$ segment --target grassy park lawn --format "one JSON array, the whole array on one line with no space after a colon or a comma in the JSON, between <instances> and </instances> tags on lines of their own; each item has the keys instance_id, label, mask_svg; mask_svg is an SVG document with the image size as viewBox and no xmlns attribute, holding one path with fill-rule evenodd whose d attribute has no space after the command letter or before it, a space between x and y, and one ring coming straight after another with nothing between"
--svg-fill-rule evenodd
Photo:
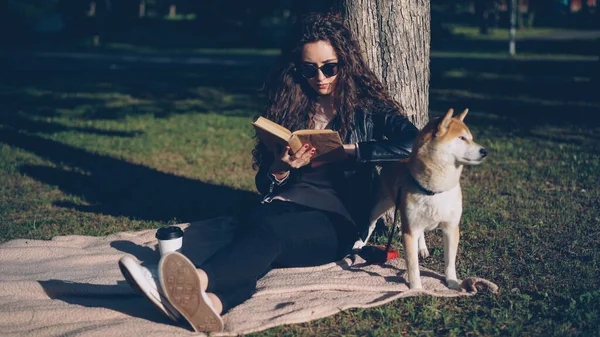
<instances>
[{"instance_id":1,"label":"grassy park lawn","mask_svg":"<svg viewBox=\"0 0 600 337\"><path fill-rule=\"evenodd\" d=\"M597 61L574 57L517 59L478 57L466 58L459 54L434 55L431 62L430 116L439 116L449 108L472 110L466 120L477 139L491 154L481 166L464 169L464 211L457 269L460 277L479 276L499 284L499 294L480 293L473 297L452 299L425 297L402 299L375 309L351 310L309 323L269 329L262 336L369 335L383 336L400 335L539 335L600 335L600 164L600 99L592 82ZM259 114L265 98L258 92L268 66L199 66L160 68L151 66L127 70L12 72L0 81L0 242L18 238L49 239L57 235L103 235L123 231L132 231L229 214L238 206L256 199L250 153L253 143L250 121ZM427 237L432 255L421 264L443 273L441 234L433 233Z\"/></svg>"}]
</instances>

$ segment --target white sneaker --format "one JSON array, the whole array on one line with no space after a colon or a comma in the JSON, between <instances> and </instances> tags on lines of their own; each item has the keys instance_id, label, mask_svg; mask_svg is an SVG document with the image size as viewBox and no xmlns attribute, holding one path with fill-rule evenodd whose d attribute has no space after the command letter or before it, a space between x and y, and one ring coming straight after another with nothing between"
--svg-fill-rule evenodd
<instances>
[{"instance_id":1,"label":"white sneaker","mask_svg":"<svg viewBox=\"0 0 600 337\"><path fill-rule=\"evenodd\" d=\"M167 254L161 258L158 268L159 272L160 282L163 292L169 301L197 332L223 332L224 324L219 314L215 309L212 302L203 289L197 270L193 263L183 255L176 252L172 252Z\"/></svg>"},{"instance_id":2,"label":"white sneaker","mask_svg":"<svg viewBox=\"0 0 600 337\"><path fill-rule=\"evenodd\" d=\"M156 269L152 270L142 266L132 257L128 255L121 257L118 263L120 269L128 284L134 289L146 297L162 312L172 320L179 323L181 320L181 316L161 293L155 280L158 279Z\"/></svg>"}]
</instances>

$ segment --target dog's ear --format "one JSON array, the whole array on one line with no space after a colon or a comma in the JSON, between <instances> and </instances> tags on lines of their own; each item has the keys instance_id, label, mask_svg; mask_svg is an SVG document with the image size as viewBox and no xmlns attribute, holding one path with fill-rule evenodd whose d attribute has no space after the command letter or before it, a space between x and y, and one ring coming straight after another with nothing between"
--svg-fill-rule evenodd
<instances>
[{"instance_id":1,"label":"dog's ear","mask_svg":"<svg viewBox=\"0 0 600 337\"><path fill-rule=\"evenodd\" d=\"M457 118L461 121L463 121L469 110L468 108L464 110Z\"/></svg>"},{"instance_id":2,"label":"dog's ear","mask_svg":"<svg viewBox=\"0 0 600 337\"><path fill-rule=\"evenodd\" d=\"M451 108L442 119L438 125L437 135L444 135L447 130L453 115L454 110Z\"/></svg>"}]
</instances>

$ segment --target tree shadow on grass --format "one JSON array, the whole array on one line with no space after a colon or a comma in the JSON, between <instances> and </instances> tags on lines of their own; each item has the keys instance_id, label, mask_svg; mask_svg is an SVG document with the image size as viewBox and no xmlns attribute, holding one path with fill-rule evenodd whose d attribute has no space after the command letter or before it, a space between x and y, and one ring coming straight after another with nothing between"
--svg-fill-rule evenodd
<instances>
[{"instance_id":1,"label":"tree shadow on grass","mask_svg":"<svg viewBox=\"0 0 600 337\"><path fill-rule=\"evenodd\" d=\"M28 151L60 165L58 168L38 165L23 165L21 171L32 178L47 184L57 186L61 191L76 196L80 196L86 201L86 205L69 202L59 202L58 206L76 209L81 211L146 220L167 221L175 218L181 221L190 221L206 219L225 214L233 214L258 200L258 195L254 193L206 183L188 178L160 172L138 164L130 163L107 156L92 153L51 140L6 129L0 135L0 142Z\"/></svg>"},{"instance_id":2,"label":"tree shadow on grass","mask_svg":"<svg viewBox=\"0 0 600 337\"><path fill-rule=\"evenodd\" d=\"M33 120L22 115L12 114L0 114L0 126L8 127L17 130L26 130L27 132L38 133L51 133L71 131L93 134L112 137L134 137L142 132L137 131L102 130L95 128L87 127L67 126L42 120Z\"/></svg>"},{"instance_id":3,"label":"tree shadow on grass","mask_svg":"<svg viewBox=\"0 0 600 337\"><path fill-rule=\"evenodd\" d=\"M163 221L190 221L201 220L225 214L233 214L252 204L258 197L255 193L215 185L175 175L160 172L142 165L90 152L36 135L63 132L89 133L112 137L131 137L137 135L136 131L104 130L84 126L87 120L102 119L110 120L151 113L158 117L165 117L171 114L198 113L211 112L226 115L247 117L256 114L258 101L253 95L257 93L258 83L253 70L221 67L176 66L166 69L157 69L108 72L99 68L85 73L73 72L60 74L52 70L44 72L17 72L1 84L3 109L0 113L0 142L35 154L56 164L51 166L25 165L20 167L21 172L43 183L56 186L62 191L75 197L54 204L61 207L93 213L128 217L133 219ZM60 124L54 117L61 117L70 123ZM81 198L84 202L72 201Z\"/></svg>"},{"instance_id":4,"label":"tree shadow on grass","mask_svg":"<svg viewBox=\"0 0 600 337\"><path fill-rule=\"evenodd\" d=\"M481 118L469 118L468 124L484 128L490 126L508 133L528 137L534 136L531 132L537 128L549 126L562 128L567 127L590 130L600 127L600 117L597 112L600 108L600 96L596 94L595 70L599 65L597 61L530 60L524 61L505 59L488 59L438 58L433 57L431 64L431 82L430 109L439 113L444 112L451 107L461 111L466 107Z\"/></svg>"},{"instance_id":5,"label":"tree shadow on grass","mask_svg":"<svg viewBox=\"0 0 600 337\"><path fill-rule=\"evenodd\" d=\"M553 38L552 36L542 37L521 38L517 32L516 48L518 53L553 54L558 54L565 55L569 54L598 56L600 52L600 45L596 39L592 38L578 38L576 35L568 39ZM472 39L455 35L450 38L432 40L432 49L437 51L458 52L481 53L508 53L508 36L504 39Z\"/></svg>"},{"instance_id":6,"label":"tree shadow on grass","mask_svg":"<svg viewBox=\"0 0 600 337\"><path fill-rule=\"evenodd\" d=\"M51 70L35 74L19 72L15 72L1 89L5 92L0 93L5 111L12 112L23 111L29 116L47 117L64 116L86 120L116 120L131 116L150 114L160 118L178 114L212 112L228 116L252 116L262 109L260 87L265 75L258 75L256 67L190 66L170 65L170 68L158 68L152 65L145 69L107 71L90 60L90 70L83 72L63 72Z\"/></svg>"}]
</instances>

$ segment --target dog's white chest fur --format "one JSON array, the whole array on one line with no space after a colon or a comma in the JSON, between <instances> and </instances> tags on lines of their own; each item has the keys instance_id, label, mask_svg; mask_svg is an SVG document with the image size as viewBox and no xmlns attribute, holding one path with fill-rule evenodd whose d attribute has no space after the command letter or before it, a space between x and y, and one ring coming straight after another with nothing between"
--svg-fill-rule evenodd
<instances>
[{"instance_id":1,"label":"dog's white chest fur","mask_svg":"<svg viewBox=\"0 0 600 337\"><path fill-rule=\"evenodd\" d=\"M457 185L453 188L444 192L432 195L428 195L418 191L417 188L406 188L402 196L405 201L406 216L413 229L427 232L438 228L443 229L447 226L458 223L462 212L462 199L460 187L461 186Z\"/></svg>"}]
</instances>

